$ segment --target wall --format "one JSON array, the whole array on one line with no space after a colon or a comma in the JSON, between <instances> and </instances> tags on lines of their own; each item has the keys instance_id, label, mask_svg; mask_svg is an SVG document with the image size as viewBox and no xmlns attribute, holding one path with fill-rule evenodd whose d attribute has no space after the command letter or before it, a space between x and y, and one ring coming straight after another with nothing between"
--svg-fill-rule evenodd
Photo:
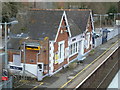
<instances>
[{"instance_id":1,"label":"wall","mask_svg":"<svg viewBox=\"0 0 120 90\"><path fill-rule=\"evenodd\" d=\"M107 29L111 32L108 32L108 35L107 40L109 40L115 36L119 34L119 32L118 28L114 27L115 28L109 28Z\"/></svg>"},{"instance_id":2,"label":"wall","mask_svg":"<svg viewBox=\"0 0 120 90\"><path fill-rule=\"evenodd\" d=\"M72 44L77 42L78 44L77 43L78 52L77 53L73 55L69 55L69 60L71 63L73 59L74 60L78 55L78 53L81 55L83 55L84 51L84 45L83 40L84 42L83 34L82 34L75 36L71 38L69 38L68 44L69 46L72 45ZM77 39L75 41L71 41L74 39ZM82 43L79 43L80 42ZM70 52L70 51L69 50L69 52Z\"/></svg>"},{"instance_id":3,"label":"wall","mask_svg":"<svg viewBox=\"0 0 120 90\"><path fill-rule=\"evenodd\" d=\"M99 38L95 38L95 47L96 47L102 44L102 36L97 37Z\"/></svg>"},{"instance_id":4,"label":"wall","mask_svg":"<svg viewBox=\"0 0 120 90\"><path fill-rule=\"evenodd\" d=\"M64 41L64 57L64 61L63 62L59 64L54 62L54 71L55 71L62 67L69 62L67 62L67 57L65 57L65 53L66 53L68 52L65 52L66 50L67 47L68 49L68 36L69 38L68 28L64 26L66 26L67 25L66 20L66 19L62 17L62 21L61 21L59 30L57 36L56 42L54 44L54 61L55 59L55 53L59 53L59 50L58 51L59 46L59 42ZM58 55L58 59L56 60L59 60L59 54Z\"/></svg>"},{"instance_id":5,"label":"wall","mask_svg":"<svg viewBox=\"0 0 120 90\"><path fill-rule=\"evenodd\" d=\"M86 53L90 50L92 49L92 34L93 28L92 23L91 16L90 16L87 23L85 35L85 41L87 38L87 34L90 33L90 37L88 43L89 41L89 48L84 48L84 53Z\"/></svg>"},{"instance_id":6,"label":"wall","mask_svg":"<svg viewBox=\"0 0 120 90\"><path fill-rule=\"evenodd\" d=\"M37 65L35 64L26 64L25 62L25 69L27 72L26 71L27 75L28 76L33 77L37 76ZM21 76L22 75L22 71L13 69L10 69L11 73L17 74L16 73L16 72L20 72ZM9 62L9 66L14 66L13 63L14 62ZM23 63L20 63L22 64L18 67L22 67L23 70Z\"/></svg>"}]
</instances>

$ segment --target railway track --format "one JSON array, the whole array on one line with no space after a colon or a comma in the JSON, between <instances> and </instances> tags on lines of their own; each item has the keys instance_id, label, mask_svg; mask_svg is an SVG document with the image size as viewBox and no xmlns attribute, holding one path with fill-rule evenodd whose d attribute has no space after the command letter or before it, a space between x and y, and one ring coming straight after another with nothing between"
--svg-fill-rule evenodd
<instances>
[{"instance_id":1,"label":"railway track","mask_svg":"<svg viewBox=\"0 0 120 90\"><path fill-rule=\"evenodd\" d=\"M80 72L79 72L75 78L73 79L76 79L72 82L71 83L69 82L63 85L61 88L73 88L77 89L84 88L100 88L104 82L110 74L114 69L118 63L118 59L120 59L119 57L116 56L118 56L119 48L120 48L119 45L119 40L116 42L109 48L97 58L86 67ZM109 67L109 63L115 63L110 65L113 66L108 68L110 69L105 71L109 72L103 77L102 77L101 81L97 81L100 82L96 85L91 85L94 81L96 77L97 79L100 73L98 73L105 69L104 67L107 67L107 64ZM116 61L114 62L110 62L110 60Z\"/></svg>"}]
</instances>

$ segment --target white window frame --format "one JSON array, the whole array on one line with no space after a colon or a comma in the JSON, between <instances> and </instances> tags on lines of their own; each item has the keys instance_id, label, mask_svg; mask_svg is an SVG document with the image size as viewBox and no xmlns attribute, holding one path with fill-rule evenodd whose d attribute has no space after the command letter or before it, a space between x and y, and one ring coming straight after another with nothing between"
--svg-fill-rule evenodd
<instances>
[{"instance_id":1,"label":"white window frame","mask_svg":"<svg viewBox=\"0 0 120 90\"><path fill-rule=\"evenodd\" d=\"M58 59L58 62L59 64L62 63L64 61L64 57L65 57L64 54L65 53L65 41L60 41L60 42L58 42L58 55L59 55L59 59ZM61 45L62 45L62 48L61 48ZM62 49L62 50L61 49Z\"/></svg>"},{"instance_id":2,"label":"white window frame","mask_svg":"<svg viewBox=\"0 0 120 90\"><path fill-rule=\"evenodd\" d=\"M78 43L79 41L72 43L69 47L69 53L70 51L69 55L70 57L78 53ZM72 48L71 49L71 47L72 47Z\"/></svg>"}]
</instances>

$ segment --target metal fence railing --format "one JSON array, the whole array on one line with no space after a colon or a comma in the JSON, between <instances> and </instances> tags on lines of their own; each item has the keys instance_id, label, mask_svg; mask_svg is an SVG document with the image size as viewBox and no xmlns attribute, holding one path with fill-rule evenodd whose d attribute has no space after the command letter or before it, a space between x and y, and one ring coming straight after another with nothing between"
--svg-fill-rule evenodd
<instances>
[{"instance_id":1,"label":"metal fence railing","mask_svg":"<svg viewBox=\"0 0 120 90\"><path fill-rule=\"evenodd\" d=\"M8 89L12 89L13 87L13 80L12 76L11 76L8 81L2 81L0 84L0 90L5 88Z\"/></svg>"}]
</instances>

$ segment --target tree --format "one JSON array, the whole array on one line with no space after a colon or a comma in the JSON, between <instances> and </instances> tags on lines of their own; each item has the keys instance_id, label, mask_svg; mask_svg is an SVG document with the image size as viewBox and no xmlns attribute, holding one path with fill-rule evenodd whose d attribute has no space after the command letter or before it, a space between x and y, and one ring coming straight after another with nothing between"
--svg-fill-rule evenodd
<instances>
[{"instance_id":1,"label":"tree","mask_svg":"<svg viewBox=\"0 0 120 90\"><path fill-rule=\"evenodd\" d=\"M108 18L111 19L115 18L114 17L114 13L117 13L117 7L116 7L112 5L108 10L107 14L109 14ZM110 13L111 13L111 14L110 15ZM112 13L113 13L113 14L112 15Z\"/></svg>"},{"instance_id":2,"label":"tree","mask_svg":"<svg viewBox=\"0 0 120 90\"><path fill-rule=\"evenodd\" d=\"M17 17L16 16L18 12L18 8L19 4L16 2L6 2L2 3L2 22L9 22L9 19L13 17Z\"/></svg>"}]
</instances>

